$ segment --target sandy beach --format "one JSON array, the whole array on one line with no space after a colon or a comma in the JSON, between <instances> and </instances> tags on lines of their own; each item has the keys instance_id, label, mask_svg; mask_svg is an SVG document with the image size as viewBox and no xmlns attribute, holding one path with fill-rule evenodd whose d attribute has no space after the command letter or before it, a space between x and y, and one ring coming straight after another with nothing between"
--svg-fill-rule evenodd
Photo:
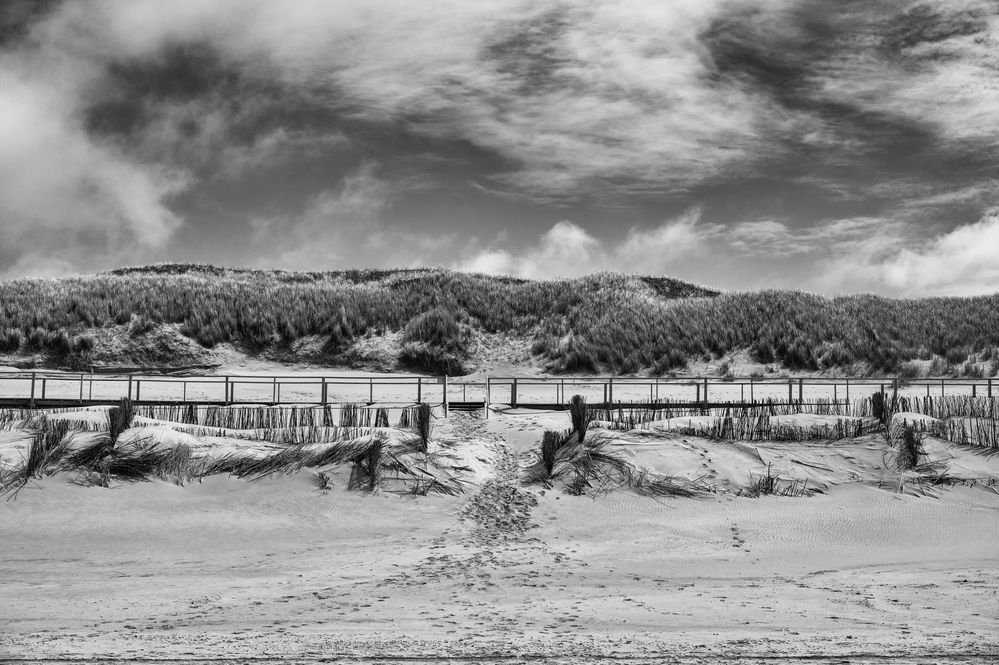
<instances>
[{"instance_id":1,"label":"sandy beach","mask_svg":"<svg viewBox=\"0 0 999 665\"><path fill-rule=\"evenodd\" d=\"M218 475L181 487L164 481L84 488L59 475L32 482L0 506L0 554L5 600L0 606L0 658L25 660L254 659L354 662L605 662L783 662L798 659L823 662L977 662L999 655L997 546L999 542L998 458L951 450L951 465L970 474L965 484L900 491L878 466L879 447L874 440L827 444L778 443L741 452L730 443L620 432L620 447L642 466L667 468L712 480L715 491L695 498L649 498L624 490L584 497L517 481L545 427L565 426L565 413L480 417L460 414L439 421L434 437L453 444L474 467L466 493L457 497L347 492L345 470L333 471L333 489L318 492L312 470L248 481ZM765 461L814 471L822 493L800 498L739 496L736 487Z\"/></svg>"}]
</instances>

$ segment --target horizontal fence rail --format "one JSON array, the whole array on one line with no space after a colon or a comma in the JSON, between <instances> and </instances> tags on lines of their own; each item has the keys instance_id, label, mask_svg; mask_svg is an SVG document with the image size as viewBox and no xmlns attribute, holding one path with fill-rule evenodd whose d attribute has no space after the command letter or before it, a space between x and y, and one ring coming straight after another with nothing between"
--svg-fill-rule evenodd
<instances>
[{"instance_id":1,"label":"horizontal fence rail","mask_svg":"<svg viewBox=\"0 0 999 665\"><path fill-rule=\"evenodd\" d=\"M289 375L165 375L72 373L52 371L0 371L0 406L33 408L109 404L125 396L141 404L183 404L225 406L248 405L316 405L361 403L399 406L423 402L449 409L484 409L487 414L491 406L515 408L561 408L576 394L582 395L589 403L610 406L637 406L663 403L694 408L713 408L763 402L775 405L802 405L815 400L850 403L851 397L868 397L875 392L889 392L906 397L955 396L994 397L993 379L900 379L892 377L490 377L479 381L412 375L359 376Z\"/></svg>"}]
</instances>

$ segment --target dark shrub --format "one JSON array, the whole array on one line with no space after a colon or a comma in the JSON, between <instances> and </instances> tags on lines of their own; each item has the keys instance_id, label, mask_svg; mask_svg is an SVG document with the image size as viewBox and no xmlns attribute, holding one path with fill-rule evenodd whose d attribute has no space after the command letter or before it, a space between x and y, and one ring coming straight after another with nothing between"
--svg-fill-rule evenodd
<instances>
[{"instance_id":1,"label":"dark shrub","mask_svg":"<svg viewBox=\"0 0 999 665\"><path fill-rule=\"evenodd\" d=\"M420 343L446 350L459 355L467 353L470 341L470 330L467 324L460 322L451 311L436 307L412 319L403 330L402 339L404 343Z\"/></svg>"},{"instance_id":2,"label":"dark shrub","mask_svg":"<svg viewBox=\"0 0 999 665\"><path fill-rule=\"evenodd\" d=\"M764 364L769 364L775 362L776 359L773 347L765 341L761 340L755 343L751 349L751 356L758 362Z\"/></svg>"},{"instance_id":3,"label":"dark shrub","mask_svg":"<svg viewBox=\"0 0 999 665\"><path fill-rule=\"evenodd\" d=\"M948 349L944 355L947 361L952 364L959 364L964 362L968 357L968 350L962 347Z\"/></svg>"},{"instance_id":4,"label":"dark shrub","mask_svg":"<svg viewBox=\"0 0 999 665\"><path fill-rule=\"evenodd\" d=\"M70 354L73 349L73 343L67 332L63 331L51 331L46 335L45 346L46 350L57 356L65 356Z\"/></svg>"},{"instance_id":5,"label":"dark shrub","mask_svg":"<svg viewBox=\"0 0 999 665\"><path fill-rule=\"evenodd\" d=\"M8 328L0 332L0 353L13 353L18 351L24 339L22 332L17 329Z\"/></svg>"},{"instance_id":6,"label":"dark shrub","mask_svg":"<svg viewBox=\"0 0 999 665\"><path fill-rule=\"evenodd\" d=\"M467 373L463 359L452 352L443 349L422 344L409 343L403 347L399 356L399 362L405 366L432 374L440 375L459 376Z\"/></svg>"}]
</instances>

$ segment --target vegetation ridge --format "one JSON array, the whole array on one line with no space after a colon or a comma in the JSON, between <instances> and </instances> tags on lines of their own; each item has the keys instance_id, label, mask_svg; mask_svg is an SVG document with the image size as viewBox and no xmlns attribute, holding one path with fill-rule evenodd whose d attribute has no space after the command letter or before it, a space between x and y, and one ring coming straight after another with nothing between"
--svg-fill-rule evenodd
<instances>
[{"instance_id":1,"label":"vegetation ridge","mask_svg":"<svg viewBox=\"0 0 999 665\"><path fill-rule=\"evenodd\" d=\"M50 279L22 279L0 282L0 362L21 365L31 364L78 368L96 365L172 366L203 364L224 348L277 360L420 370L459 375L475 369L489 348L520 345L523 362L553 373L676 373L692 370L692 364L717 361L718 372L732 371L729 361L737 356L764 367L816 372L994 375L999 357L999 295L961 298L894 299L870 295L827 297L792 291L725 293L665 277L601 273L573 279L531 280L473 274L435 268L322 272L267 271L184 264L125 268L91 276Z\"/></svg>"}]
</instances>

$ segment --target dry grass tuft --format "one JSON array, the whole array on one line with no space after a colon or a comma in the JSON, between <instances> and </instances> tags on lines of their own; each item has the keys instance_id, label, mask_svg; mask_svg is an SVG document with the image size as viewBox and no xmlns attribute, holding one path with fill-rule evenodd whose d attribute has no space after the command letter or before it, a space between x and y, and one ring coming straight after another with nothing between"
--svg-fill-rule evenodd
<instances>
[{"instance_id":1,"label":"dry grass tuft","mask_svg":"<svg viewBox=\"0 0 999 665\"><path fill-rule=\"evenodd\" d=\"M739 495L754 498L765 496L803 497L807 491L807 481L791 480L782 480L779 476L772 473L772 466L768 463L766 474L752 478L750 486L739 491Z\"/></svg>"},{"instance_id":2,"label":"dry grass tuft","mask_svg":"<svg viewBox=\"0 0 999 665\"><path fill-rule=\"evenodd\" d=\"M560 482L568 493L578 495L589 493L595 495L622 488L630 488L649 496L694 496L700 492L696 485L636 468L611 449L614 440L603 434L593 435L582 443L575 432L545 432L535 462L525 470L525 482L542 484L550 488Z\"/></svg>"}]
</instances>

